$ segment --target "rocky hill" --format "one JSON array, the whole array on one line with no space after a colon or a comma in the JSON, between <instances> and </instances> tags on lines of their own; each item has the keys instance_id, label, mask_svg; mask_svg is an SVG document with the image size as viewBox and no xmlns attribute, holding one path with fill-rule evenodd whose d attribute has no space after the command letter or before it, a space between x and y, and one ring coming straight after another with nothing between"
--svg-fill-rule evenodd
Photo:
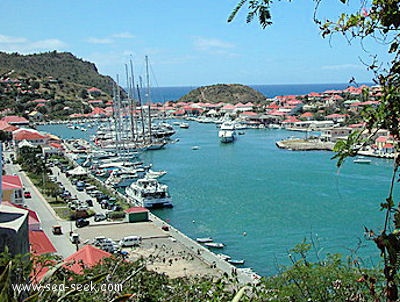
<instances>
[{"instance_id":1,"label":"rocky hill","mask_svg":"<svg viewBox=\"0 0 400 302\"><path fill-rule=\"evenodd\" d=\"M220 102L229 103L235 104L240 102L244 103L249 102L258 103L264 101L266 98L263 94L252 88L244 85L238 84L215 84L217 85L206 86L200 87L193 90L178 100L178 101L189 102L189 101L196 102L203 102L216 103Z\"/></svg>"},{"instance_id":2,"label":"rocky hill","mask_svg":"<svg viewBox=\"0 0 400 302\"><path fill-rule=\"evenodd\" d=\"M18 77L35 79L39 80L51 77L51 78L73 86L95 87L100 89L104 92L111 95L114 83L113 78L99 74L96 66L92 63L79 59L70 53L65 52L61 53L54 51L52 52L27 55L21 55L16 53L8 54L0 51L0 76L10 73L10 77Z\"/></svg>"},{"instance_id":3,"label":"rocky hill","mask_svg":"<svg viewBox=\"0 0 400 302\"><path fill-rule=\"evenodd\" d=\"M91 99L97 102L103 107L112 97L113 88L116 84L111 77L99 74L95 64L77 58L70 53L60 53L54 52L26 55L22 55L15 53L11 54L0 52L0 111L4 114L13 114L26 116L33 111L37 111L48 119L63 119L72 114L83 114L92 112ZM46 105L37 103L41 100L45 100Z\"/></svg>"}]
</instances>

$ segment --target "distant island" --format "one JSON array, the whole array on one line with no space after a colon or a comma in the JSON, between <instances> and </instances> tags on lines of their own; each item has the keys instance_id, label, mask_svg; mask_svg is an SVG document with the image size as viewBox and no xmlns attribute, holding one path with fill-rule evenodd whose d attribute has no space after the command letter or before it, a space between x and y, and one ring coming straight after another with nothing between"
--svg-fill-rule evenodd
<instances>
[{"instance_id":1,"label":"distant island","mask_svg":"<svg viewBox=\"0 0 400 302\"><path fill-rule=\"evenodd\" d=\"M266 98L263 94L256 90L248 86L243 85L239 84L215 84L217 85L204 86L193 90L184 96L179 99L178 102L191 102L198 103L196 102L211 103L230 103L234 104L251 102L254 103L260 103L266 100Z\"/></svg>"}]
</instances>

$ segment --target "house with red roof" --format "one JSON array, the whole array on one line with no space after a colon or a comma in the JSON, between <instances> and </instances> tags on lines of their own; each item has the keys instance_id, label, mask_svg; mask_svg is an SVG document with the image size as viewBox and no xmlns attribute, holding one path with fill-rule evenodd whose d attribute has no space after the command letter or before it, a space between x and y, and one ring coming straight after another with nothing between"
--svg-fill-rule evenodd
<instances>
[{"instance_id":1,"label":"house with red roof","mask_svg":"<svg viewBox=\"0 0 400 302\"><path fill-rule=\"evenodd\" d=\"M48 140L48 136L44 135L37 131L33 129L19 129L13 132L13 140L16 146L17 145L22 141L26 141L35 146L44 145L46 144Z\"/></svg>"},{"instance_id":2,"label":"house with red roof","mask_svg":"<svg viewBox=\"0 0 400 302\"><path fill-rule=\"evenodd\" d=\"M29 240L30 252L34 255L39 255L56 253L57 251L56 249L48 237L43 230L30 230L29 233Z\"/></svg>"},{"instance_id":3,"label":"house with red roof","mask_svg":"<svg viewBox=\"0 0 400 302\"><path fill-rule=\"evenodd\" d=\"M149 219L149 211L147 208L141 207L132 207L124 211L126 213L127 221L131 223L133 222L137 222L148 221Z\"/></svg>"},{"instance_id":4,"label":"house with red roof","mask_svg":"<svg viewBox=\"0 0 400 302\"><path fill-rule=\"evenodd\" d=\"M392 136L388 135L386 136L380 135L382 136L378 136L375 140L375 144L377 147L378 152L382 154L390 154L394 153L394 148L395 142Z\"/></svg>"},{"instance_id":5,"label":"house with red roof","mask_svg":"<svg viewBox=\"0 0 400 302\"><path fill-rule=\"evenodd\" d=\"M83 274L84 270L95 266L101 263L104 258L108 258L112 256L111 254L107 252L97 248L89 244L83 247L76 252L65 259L64 262L65 263L64 268L72 271L77 274Z\"/></svg>"},{"instance_id":6,"label":"house with red roof","mask_svg":"<svg viewBox=\"0 0 400 302\"><path fill-rule=\"evenodd\" d=\"M337 123L340 123L345 121L345 119L349 116L346 114L332 114L325 116L325 120L331 120Z\"/></svg>"},{"instance_id":7,"label":"house with red roof","mask_svg":"<svg viewBox=\"0 0 400 302\"><path fill-rule=\"evenodd\" d=\"M236 113L238 111L243 111L241 112L247 111L251 111L253 110L253 106L255 106L250 102L249 102L245 104L244 104L240 102L236 104L235 105L235 109Z\"/></svg>"},{"instance_id":8,"label":"house with red roof","mask_svg":"<svg viewBox=\"0 0 400 302\"><path fill-rule=\"evenodd\" d=\"M87 91L92 97L96 96L100 96L102 94L102 90L98 88L94 87L87 89Z\"/></svg>"},{"instance_id":9,"label":"house with red roof","mask_svg":"<svg viewBox=\"0 0 400 302\"><path fill-rule=\"evenodd\" d=\"M299 120L294 116L287 116L287 118L286 119L282 121L282 125L287 128L290 127L294 127L296 123L300 122L300 120Z\"/></svg>"},{"instance_id":10,"label":"house with red roof","mask_svg":"<svg viewBox=\"0 0 400 302\"><path fill-rule=\"evenodd\" d=\"M18 127L11 125L5 121L0 120L0 130L3 131L8 132L12 132L18 129Z\"/></svg>"},{"instance_id":11,"label":"house with red roof","mask_svg":"<svg viewBox=\"0 0 400 302\"><path fill-rule=\"evenodd\" d=\"M24 203L23 192L23 185L21 180L19 176L15 175L3 175L2 178L2 200L18 205L23 205Z\"/></svg>"},{"instance_id":12,"label":"house with red roof","mask_svg":"<svg viewBox=\"0 0 400 302\"><path fill-rule=\"evenodd\" d=\"M313 119L314 118L314 114L310 112L305 112L299 116L301 120L302 119L309 121Z\"/></svg>"},{"instance_id":13,"label":"house with red roof","mask_svg":"<svg viewBox=\"0 0 400 302\"><path fill-rule=\"evenodd\" d=\"M229 103L227 103L220 109L221 113L233 113L235 109L235 106Z\"/></svg>"},{"instance_id":14,"label":"house with red roof","mask_svg":"<svg viewBox=\"0 0 400 302\"><path fill-rule=\"evenodd\" d=\"M88 114L88 116L95 117L103 117L107 116L107 111L104 109L98 107L94 107L92 110L92 112Z\"/></svg>"},{"instance_id":15,"label":"house with red roof","mask_svg":"<svg viewBox=\"0 0 400 302\"><path fill-rule=\"evenodd\" d=\"M16 126L27 126L29 125L29 121L25 118L21 116L10 115L2 118L1 121L7 122L8 124Z\"/></svg>"}]
</instances>

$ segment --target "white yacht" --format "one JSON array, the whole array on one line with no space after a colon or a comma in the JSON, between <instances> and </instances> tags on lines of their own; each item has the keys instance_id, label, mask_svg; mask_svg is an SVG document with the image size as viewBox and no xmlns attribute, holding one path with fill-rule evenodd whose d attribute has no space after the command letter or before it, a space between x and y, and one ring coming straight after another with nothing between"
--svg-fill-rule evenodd
<instances>
[{"instance_id":1,"label":"white yacht","mask_svg":"<svg viewBox=\"0 0 400 302\"><path fill-rule=\"evenodd\" d=\"M234 141L235 139L236 132L235 131L235 123L233 122L224 122L221 126L218 135L222 143L230 143Z\"/></svg>"},{"instance_id":2,"label":"white yacht","mask_svg":"<svg viewBox=\"0 0 400 302\"><path fill-rule=\"evenodd\" d=\"M139 179L126 188L125 191L129 198L139 205L148 208L152 208L173 207L172 199L169 195L168 190L168 186L164 184L160 184L156 179L152 179L142 178L144 179Z\"/></svg>"}]
</instances>

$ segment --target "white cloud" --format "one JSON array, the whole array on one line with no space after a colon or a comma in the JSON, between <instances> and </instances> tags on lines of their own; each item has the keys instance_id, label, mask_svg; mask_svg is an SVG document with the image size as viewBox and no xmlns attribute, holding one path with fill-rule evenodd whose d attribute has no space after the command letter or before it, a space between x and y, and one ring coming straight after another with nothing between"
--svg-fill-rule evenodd
<instances>
[{"instance_id":1,"label":"white cloud","mask_svg":"<svg viewBox=\"0 0 400 302\"><path fill-rule=\"evenodd\" d=\"M29 39L22 37L15 37L0 35L0 50L7 52L16 52L24 54L47 51L60 50L67 48L67 44L60 40L56 39L49 39L34 41L30 41Z\"/></svg>"},{"instance_id":2,"label":"white cloud","mask_svg":"<svg viewBox=\"0 0 400 302\"><path fill-rule=\"evenodd\" d=\"M91 37L87 39L87 42L94 44L112 44L113 42L113 40L109 38L95 38Z\"/></svg>"},{"instance_id":3,"label":"white cloud","mask_svg":"<svg viewBox=\"0 0 400 302\"><path fill-rule=\"evenodd\" d=\"M234 48L234 45L228 42L223 41L218 39L210 38L197 37L194 41L194 46L198 49L203 51L214 50L222 50L230 49Z\"/></svg>"},{"instance_id":4,"label":"white cloud","mask_svg":"<svg viewBox=\"0 0 400 302\"><path fill-rule=\"evenodd\" d=\"M12 44L25 43L27 42L27 38L13 37L3 35L0 34L0 45L5 44Z\"/></svg>"}]
</instances>

